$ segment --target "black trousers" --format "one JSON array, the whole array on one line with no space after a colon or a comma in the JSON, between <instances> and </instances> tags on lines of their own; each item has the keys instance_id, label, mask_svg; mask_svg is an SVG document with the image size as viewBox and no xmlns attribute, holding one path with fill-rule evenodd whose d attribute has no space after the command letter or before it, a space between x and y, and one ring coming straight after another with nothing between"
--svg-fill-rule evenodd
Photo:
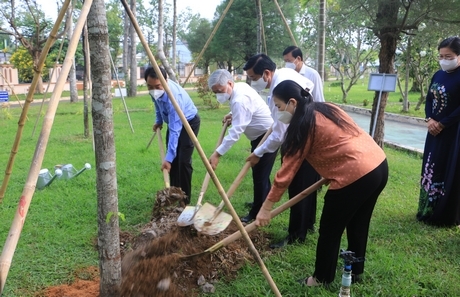
<instances>
[{"instance_id":1,"label":"black trousers","mask_svg":"<svg viewBox=\"0 0 460 297\"><path fill-rule=\"evenodd\" d=\"M190 203L191 193L191 185L193 169L192 164L192 154L194 149L194 145L185 128L183 127L180 134L177 147L177 152L176 156L171 165L170 176L170 185L176 187L180 187L185 193L187 197L185 203L188 204ZM189 123L195 135L197 136L199 131L200 125L200 118L198 113ZM166 139L167 143L169 143L169 129L167 130Z\"/></svg>"},{"instance_id":2,"label":"black trousers","mask_svg":"<svg viewBox=\"0 0 460 297\"><path fill-rule=\"evenodd\" d=\"M328 190L325 196L323 210L320 222L319 236L317 245L315 269L314 275L320 282L329 283L333 281L335 276L342 234L346 227L346 233L348 242L348 246L347 250L354 252L356 257L365 257L370 221L377 199L387 183L388 175L388 165L386 160L375 169L353 183L341 189L335 190ZM364 262L352 264L352 273L357 274L362 274L364 270Z\"/></svg>"},{"instance_id":3,"label":"black trousers","mask_svg":"<svg viewBox=\"0 0 460 297\"><path fill-rule=\"evenodd\" d=\"M291 243L297 241L301 242L305 241L307 233L314 231L314 225L316 221L317 191L316 191L311 194L290 208L290 212L288 232L288 241ZM309 187L320 179L319 175L315 170L305 159L302 164L291 183L288 189L289 197L290 199Z\"/></svg>"},{"instance_id":4,"label":"black trousers","mask_svg":"<svg viewBox=\"0 0 460 297\"><path fill-rule=\"evenodd\" d=\"M270 175L277 155L277 151L271 153L266 153L262 156L257 164L252 168L253 188L253 205L249 213L249 215L255 218L267 196L271 188ZM253 152L260 142L265 134L263 134L255 140L251 141L251 152Z\"/></svg>"}]
</instances>

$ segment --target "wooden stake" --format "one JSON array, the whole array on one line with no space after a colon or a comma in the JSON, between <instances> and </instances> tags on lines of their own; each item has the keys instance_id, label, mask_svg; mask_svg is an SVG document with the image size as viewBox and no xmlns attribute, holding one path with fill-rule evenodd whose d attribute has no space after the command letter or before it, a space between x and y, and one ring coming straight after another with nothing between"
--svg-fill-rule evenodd
<instances>
[{"instance_id":1,"label":"wooden stake","mask_svg":"<svg viewBox=\"0 0 460 297\"><path fill-rule=\"evenodd\" d=\"M240 220L235 210L229 200L221 184L211 166L200 144L172 93L166 81L162 75L159 67L149 47L137 22L125 0L120 0L122 3L132 23L135 28L139 38L159 79L177 113L182 121L183 125L196 148L206 168L217 188L219 193L223 199L238 228L241 232L245 241L248 245L249 249L258 263L266 279L276 296L282 296L277 287L258 252L245 229ZM234 1L230 0L230 4Z\"/></svg>"},{"instance_id":2,"label":"wooden stake","mask_svg":"<svg viewBox=\"0 0 460 297\"><path fill-rule=\"evenodd\" d=\"M78 45L80 36L93 0L86 0L83 5L80 16L76 25L74 33L69 43L68 49L61 73L59 77L49 102L48 109L45 115L41 132L38 140L30 169L18 206L17 210L0 258L0 295L2 294L11 263L25 220L35 188L40 169L42 165L47 144L61 94L69 72L76 49ZM59 15L57 23L61 21L70 0L67 0Z\"/></svg>"},{"instance_id":3,"label":"wooden stake","mask_svg":"<svg viewBox=\"0 0 460 297\"><path fill-rule=\"evenodd\" d=\"M275 5L276 5L279 12L287 30L290 36L291 40L293 44L293 45L297 46L297 43L291 30L279 5L277 0L274 0Z\"/></svg>"}]
</instances>

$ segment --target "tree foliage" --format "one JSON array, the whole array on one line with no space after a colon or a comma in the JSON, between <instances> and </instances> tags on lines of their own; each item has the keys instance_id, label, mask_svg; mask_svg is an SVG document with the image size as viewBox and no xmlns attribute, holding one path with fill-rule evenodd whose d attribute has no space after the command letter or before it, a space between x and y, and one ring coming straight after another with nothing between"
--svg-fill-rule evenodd
<instances>
[{"instance_id":1,"label":"tree foliage","mask_svg":"<svg viewBox=\"0 0 460 297\"><path fill-rule=\"evenodd\" d=\"M32 58L29 53L25 48L21 46L13 53L10 59L10 61L14 67L19 70L18 71L19 81L24 82L31 82L34 74L33 67L34 66Z\"/></svg>"},{"instance_id":2,"label":"tree foliage","mask_svg":"<svg viewBox=\"0 0 460 297\"><path fill-rule=\"evenodd\" d=\"M33 67L37 68L42 49L55 22L50 19L45 17L43 10L39 7L35 1L31 0L24 0L19 2L4 0L0 2L0 32L7 34L13 37L27 50L31 57L33 62ZM36 91L41 93L43 88L42 78L40 77L38 82ZM58 39L63 35L64 31L57 34Z\"/></svg>"}]
</instances>

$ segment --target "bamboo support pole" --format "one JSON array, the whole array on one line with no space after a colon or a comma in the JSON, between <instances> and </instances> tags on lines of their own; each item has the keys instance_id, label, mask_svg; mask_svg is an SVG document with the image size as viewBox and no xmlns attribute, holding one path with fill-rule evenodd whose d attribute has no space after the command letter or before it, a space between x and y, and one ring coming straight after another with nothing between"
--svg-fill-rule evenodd
<instances>
[{"instance_id":1,"label":"bamboo support pole","mask_svg":"<svg viewBox=\"0 0 460 297\"><path fill-rule=\"evenodd\" d=\"M51 79L53 76L60 57L62 52L62 49L64 44L63 39L62 39L58 54L56 58L55 64L51 72L51 74L43 97L42 100L40 107L33 129L32 133L32 137L34 136L37 125L43 108L46 97L47 92L48 93L50 85L51 85Z\"/></svg>"},{"instance_id":2,"label":"bamboo support pole","mask_svg":"<svg viewBox=\"0 0 460 297\"><path fill-rule=\"evenodd\" d=\"M63 6L57 18L54 26L49 36L47 41L44 46L39 59L38 65L34 69L35 73L27 95L26 100L24 104L18 124L18 128L16 136L11 152L0 191L0 204L2 201L5 193L11 174L14 163L15 158L18 150L24 127L25 122L30 104L33 100L33 96L44 66L45 60L52 45L58 37L56 36L70 2L70 0L66 0L63 4Z\"/></svg>"},{"instance_id":3,"label":"bamboo support pole","mask_svg":"<svg viewBox=\"0 0 460 297\"><path fill-rule=\"evenodd\" d=\"M184 87L191 75L194 71L201 58L209 45L214 36L216 32L223 20L232 4L234 0L230 0L222 14L218 22L211 33L202 50L199 55L194 62L194 64L190 72L186 78L182 86Z\"/></svg>"},{"instance_id":4,"label":"bamboo support pole","mask_svg":"<svg viewBox=\"0 0 460 297\"><path fill-rule=\"evenodd\" d=\"M115 74L118 87L121 96L125 111L127 115L128 120L132 133L134 133L134 131L131 119L129 113L122 90L120 85L120 81L118 76L118 72L116 68L113 60L111 54L109 54L110 60Z\"/></svg>"},{"instance_id":5,"label":"bamboo support pole","mask_svg":"<svg viewBox=\"0 0 460 297\"><path fill-rule=\"evenodd\" d=\"M293 34L282 11L280 6L279 5L277 0L274 0L274 2L279 12L287 30L290 36L291 40L293 44L293 45L298 46Z\"/></svg>"},{"instance_id":6,"label":"bamboo support pole","mask_svg":"<svg viewBox=\"0 0 460 297\"><path fill-rule=\"evenodd\" d=\"M25 220L36 185L37 180L44 157L54 118L62 91L72 64L72 58L74 57L76 49L78 45L80 36L93 0L86 0L83 5L81 11L80 16L77 22L74 33L71 38L61 73L51 96L47 111L45 115L41 132L37 143L32 162L22 194L19 201L17 210L14 217L13 221L0 258L0 295L2 295L7 276L11 263ZM66 9L64 8L60 11L65 13Z\"/></svg>"},{"instance_id":7,"label":"bamboo support pole","mask_svg":"<svg viewBox=\"0 0 460 297\"><path fill-rule=\"evenodd\" d=\"M61 42L59 49L59 51L55 61L55 64L51 72L51 73L46 90L41 103L40 107L35 124L33 129L32 136L33 137L35 133L36 127L37 126L44 103L45 99L46 99L46 95L48 92L49 88L51 84L51 79L53 76L56 69L56 65L57 65L59 60L61 56L62 50L64 43L64 39L62 39Z\"/></svg>"},{"instance_id":8,"label":"bamboo support pole","mask_svg":"<svg viewBox=\"0 0 460 297\"><path fill-rule=\"evenodd\" d=\"M206 168L218 190L219 193L223 199L238 228L241 232L245 241L248 245L249 249L258 263L263 274L276 296L282 296L277 287L258 252L245 229L240 220L235 210L229 200L221 184L211 166L200 144L172 93L166 81L161 74L160 69L152 53L134 16L125 0L120 0L122 3L131 21L137 32L139 38L147 54L160 81L183 124L183 125L195 146ZM230 4L234 1L231 0Z\"/></svg>"}]
</instances>

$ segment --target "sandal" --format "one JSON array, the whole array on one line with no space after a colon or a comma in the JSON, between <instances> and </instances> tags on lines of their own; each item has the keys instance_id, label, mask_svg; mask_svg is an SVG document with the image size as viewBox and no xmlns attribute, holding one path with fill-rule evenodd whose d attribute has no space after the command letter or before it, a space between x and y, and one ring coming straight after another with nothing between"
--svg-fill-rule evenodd
<instances>
[{"instance_id":1,"label":"sandal","mask_svg":"<svg viewBox=\"0 0 460 297\"><path fill-rule=\"evenodd\" d=\"M315 286L319 286L322 285L315 277L311 276L306 278L298 280L297 282L303 286L311 287Z\"/></svg>"}]
</instances>

